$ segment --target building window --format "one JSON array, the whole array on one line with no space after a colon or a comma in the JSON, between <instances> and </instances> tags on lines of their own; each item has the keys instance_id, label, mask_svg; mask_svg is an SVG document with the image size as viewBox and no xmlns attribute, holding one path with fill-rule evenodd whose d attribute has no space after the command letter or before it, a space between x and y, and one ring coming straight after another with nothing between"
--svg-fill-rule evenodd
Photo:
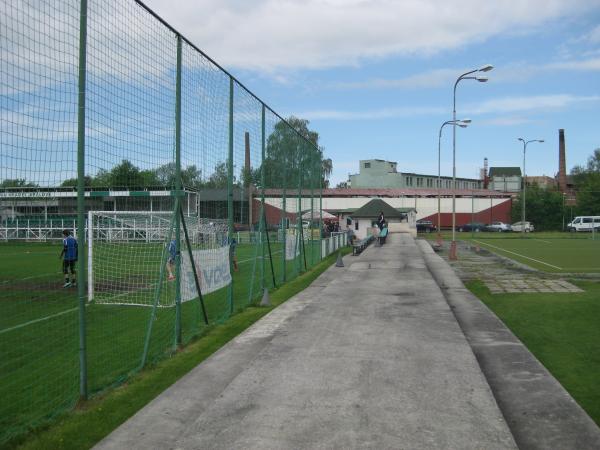
<instances>
[{"instance_id":1,"label":"building window","mask_svg":"<svg viewBox=\"0 0 600 450\"><path fill-rule=\"evenodd\" d=\"M355 230L358 230L359 228L359 221L357 220L354 221L355 226Z\"/></svg>"},{"instance_id":2,"label":"building window","mask_svg":"<svg viewBox=\"0 0 600 450\"><path fill-rule=\"evenodd\" d=\"M365 164L364 162L364 168L370 168L371 166L370 162L366 162Z\"/></svg>"},{"instance_id":3,"label":"building window","mask_svg":"<svg viewBox=\"0 0 600 450\"><path fill-rule=\"evenodd\" d=\"M406 185L408 186L412 186L412 177L407 177L406 180Z\"/></svg>"},{"instance_id":4,"label":"building window","mask_svg":"<svg viewBox=\"0 0 600 450\"><path fill-rule=\"evenodd\" d=\"M416 180L417 186L418 187L422 187L423 185L423 178L418 177Z\"/></svg>"}]
</instances>

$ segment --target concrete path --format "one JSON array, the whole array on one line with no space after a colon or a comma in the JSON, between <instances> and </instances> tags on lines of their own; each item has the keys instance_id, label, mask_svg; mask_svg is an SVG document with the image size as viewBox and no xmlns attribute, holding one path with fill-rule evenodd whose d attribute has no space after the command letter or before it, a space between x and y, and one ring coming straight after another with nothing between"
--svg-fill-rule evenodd
<instances>
[{"instance_id":1,"label":"concrete path","mask_svg":"<svg viewBox=\"0 0 600 450\"><path fill-rule=\"evenodd\" d=\"M278 308L193 370L99 444L98 449L235 449L338 448L457 449L503 449L517 447L469 345L440 289L425 265L423 254L408 235L392 234L384 247L371 246L361 256L344 258L345 268L331 267L307 289Z\"/></svg>"}]
</instances>

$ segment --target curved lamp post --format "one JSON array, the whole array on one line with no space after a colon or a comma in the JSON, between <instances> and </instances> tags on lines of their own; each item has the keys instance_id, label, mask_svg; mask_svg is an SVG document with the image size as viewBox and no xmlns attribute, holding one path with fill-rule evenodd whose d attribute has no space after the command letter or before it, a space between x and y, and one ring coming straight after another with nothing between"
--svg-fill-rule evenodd
<instances>
[{"instance_id":1,"label":"curved lamp post","mask_svg":"<svg viewBox=\"0 0 600 450\"><path fill-rule=\"evenodd\" d=\"M456 241L455 237L456 229L456 152L456 127L453 127L453 178L452 201L452 239L449 256L449 260L457 260L456 251ZM488 64L478 69L475 69L464 73L458 77L454 85L453 96L453 121L456 121L456 89L459 82L463 80L470 79L476 80L480 82L487 82L488 78L484 76L472 76L472 74L483 72L487 72L493 69L493 66Z\"/></svg>"},{"instance_id":2,"label":"curved lamp post","mask_svg":"<svg viewBox=\"0 0 600 450\"><path fill-rule=\"evenodd\" d=\"M438 246L442 246L441 227L441 206L440 208L441 200L441 141L442 131L444 126L449 125L458 126L462 128L466 128L471 122L471 119L463 119L459 120L451 120L444 122L441 126L439 130L438 143L438 178L437 182L438 200L437 228L438 233L437 236L437 242Z\"/></svg>"},{"instance_id":3,"label":"curved lamp post","mask_svg":"<svg viewBox=\"0 0 600 450\"><path fill-rule=\"evenodd\" d=\"M528 144L534 142L542 143L545 141L542 139L526 140L522 138L518 138L519 141L523 142L523 170L522 193L522 218L521 222L522 226L522 237L526 236L525 235L525 230L526 208L526 201L525 197L526 191L526 173L525 169L526 169L525 163L526 149Z\"/></svg>"}]
</instances>

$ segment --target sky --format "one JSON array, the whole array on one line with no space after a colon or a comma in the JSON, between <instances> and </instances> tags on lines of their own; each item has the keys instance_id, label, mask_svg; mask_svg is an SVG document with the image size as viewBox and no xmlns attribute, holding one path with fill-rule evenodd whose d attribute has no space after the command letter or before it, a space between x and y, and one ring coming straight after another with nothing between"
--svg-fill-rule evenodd
<instances>
[{"instance_id":1,"label":"sky","mask_svg":"<svg viewBox=\"0 0 600 450\"><path fill-rule=\"evenodd\" d=\"M431 0L145 0L147 5L225 68L276 111L287 117L293 115L310 120L310 127L318 132L327 157L333 160L332 186L347 179L348 173L357 173L359 159L379 158L399 162L399 171L437 174L438 133L441 123L452 118L453 84L462 73L492 63L487 84L465 79L457 85L457 118L472 118L471 127L456 130L456 176L477 178L485 156L491 166L522 166L523 146L518 138L546 140L527 145L527 174L554 176L558 169L558 128L565 128L568 171L576 164L583 164L594 149L600 147L600 0L441 1ZM442 138L442 175L452 174L452 128L445 126Z\"/></svg>"}]
</instances>

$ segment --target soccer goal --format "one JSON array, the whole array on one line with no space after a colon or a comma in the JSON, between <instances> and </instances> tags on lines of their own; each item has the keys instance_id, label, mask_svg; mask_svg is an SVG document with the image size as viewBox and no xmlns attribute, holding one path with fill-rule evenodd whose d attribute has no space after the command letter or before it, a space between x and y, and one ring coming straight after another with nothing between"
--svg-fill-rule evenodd
<instances>
[{"instance_id":1,"label":"soccer goal","mask_svg":"<svg viewBox=\"0 0 600 450\"><path fill-rule=\"evenodd\" d=\"M198 299L197 279L203 295L222 288L231 282L229 263L230 254L226 221L192 217L184 217L190 246L184 237L183 226L180 231L180 254L174 252L176 233L176 221L171 212L128 211L89 211L88 216L88 300L101 304L170 307L175 305L176 282L181 285L181 302ZM181 264L179 277L175 278L175 267L178 257ZM194 265L190 258L190 252L193 256Z\"/></svg>"}]
</instances>

